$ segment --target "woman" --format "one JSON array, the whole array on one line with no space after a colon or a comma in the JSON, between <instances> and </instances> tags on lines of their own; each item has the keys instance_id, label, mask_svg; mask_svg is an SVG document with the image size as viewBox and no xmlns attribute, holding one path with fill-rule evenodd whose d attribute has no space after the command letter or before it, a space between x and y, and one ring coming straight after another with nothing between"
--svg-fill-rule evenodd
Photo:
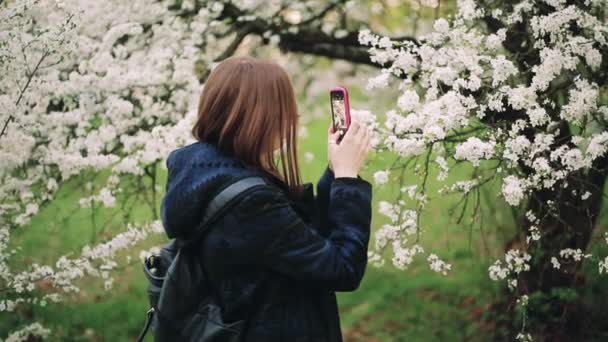
<instances>
[{"instance_id":1,"label":"woman","mask_svg":"<svg viewBox=\"0 0 608 342\"><path fill-rule=\"evenodd\" d=\"M208 202L224 186L237 179L254 175L264 175L271 185L255 187L241 197L216 221L200 244L200 260L220 304L224 322L246 320L243 341L342 341L335 291L353 291L358 287L366 268L371 216L371 184L357 176L370 150L368 130L354 122L338 145L338 133L328 132L328 166L318 183L316 199L310 183L302 185L297 162L297 108L291 83L285 71L277 64L250 58L230 58L219 64L209 76L201 96L197 121L192 131L198 142L173 151L167 159L168 175L167 190L161 210L164 227L169 237L183 237L195 229ZM275 155L280 155L280 172Z\"/></svg>"}]
</instances>

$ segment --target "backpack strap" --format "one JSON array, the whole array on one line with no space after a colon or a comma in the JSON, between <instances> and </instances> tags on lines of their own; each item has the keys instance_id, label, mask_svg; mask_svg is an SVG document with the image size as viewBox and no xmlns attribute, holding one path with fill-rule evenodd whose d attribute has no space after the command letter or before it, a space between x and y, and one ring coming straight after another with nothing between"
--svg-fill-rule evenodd
<instances>
[{"instance_id":1,"label":"backpack strap","mask_svg":"<svg viewBox=\"0 0 608 342\"><path fill-rule=\"evenodd\" d=\"M215 215L221 211L227 203L228 203L246 190L257 185L267 184L266 180L258 176L253 176L241 179L231 184L225 188L216 196L212 200L209 204L202 220L201 226L205 225L213 219Z\"/></svg>"},{"instance_id":2,"label":"backpack strap","mask_svg":"<svg viewBox=\"0 0 608 342\"><path fill-rule=\"evenodd\" d=\"M175 239L180 248L193 245L200 240L210 227L210 223L218 217L228 208L230 204L234 203L239 196L244 194L248 190L256 186L268 184L267 180L260 176L250 176L236 181L228 185L215 196L208 204L200 224L194 233L186 239Z\"/></svg>"}]
</instances>

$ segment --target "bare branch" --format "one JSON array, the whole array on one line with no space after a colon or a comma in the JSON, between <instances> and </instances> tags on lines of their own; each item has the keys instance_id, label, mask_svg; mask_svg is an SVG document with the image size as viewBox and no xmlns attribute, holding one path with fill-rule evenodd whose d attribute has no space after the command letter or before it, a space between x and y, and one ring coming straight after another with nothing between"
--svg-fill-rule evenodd
<instances>
[{"instance_id":1,"label":"bare branch","mask_svg":"<svg viewBox=\"0 0 608 342\"><path fill-rule=\"evenodd\" d=\"M237 32L234 39L222 54L215 58L216 62L223 60L233 55L238 48L243 39L252 31L251 25L246 25Z\"/></svg>"}]
</instances>

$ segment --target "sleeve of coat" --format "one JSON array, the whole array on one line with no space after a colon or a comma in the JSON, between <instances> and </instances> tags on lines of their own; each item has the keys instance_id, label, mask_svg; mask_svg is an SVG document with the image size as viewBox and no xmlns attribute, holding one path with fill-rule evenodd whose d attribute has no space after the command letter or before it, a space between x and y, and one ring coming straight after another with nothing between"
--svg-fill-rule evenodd
<instances>
[{"instance_id":1,"label":"sleeve of coat","mask_svg":"<svg viewBox=\"0 0 608 342\"><path fill-rule=\"evenodd\" d=\"M319 221L318 224L318 228L322 235L328 237L330 230L329 218L328 214L330 199L330 193L331 185L335 177L334 172L327 166L319 179L316 188L317 192L316 197L316 203ZM363 180L358 174L356 179Z\"/></svg>"},{"instance_id":2,"label":"sleeve of coat","mask_svg":"<svg viewBox=\"0 0 608 342\"><path fill-rule=\"evenodd\" d=\"M246 210L249 214L245 221L256 233L256 249L260 254L260 261L271 269L309 285L335 291L353 291L359 286L367 264L367 252L370 235L371 213L371 184L362 179L342 177L333 180L329 189L328 222L331 231L327 237L320 234L311 226L304 222L290 205L283 192L273 187L262 187L255 190L241 205L251 207Z\"/></svg>"},{"instance_id":3,"label":"sleeve of coat","mask_svg":"<svg viewBox=\"0 0 608 342\"><path fill-rule=\"evenodd\" d=\"M317 183L316 190L317 190L316 201L319 223L318 221L319 230L323 236L328 237L330 232L329 225L329 220L328 213L330 198L330 193L331 185L335 177L333 171L327 166L324 172Z\"/></svg>"}]
</instances>

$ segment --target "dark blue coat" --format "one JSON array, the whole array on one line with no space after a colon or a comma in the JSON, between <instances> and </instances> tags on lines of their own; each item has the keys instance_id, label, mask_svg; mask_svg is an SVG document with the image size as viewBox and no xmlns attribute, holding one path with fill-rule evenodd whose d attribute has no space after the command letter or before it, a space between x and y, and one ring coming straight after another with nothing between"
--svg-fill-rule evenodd
<instances>
[{"instance_id":1,"label":"dark blue coat","mask_svg":"<svg viewBox=\"0 0 608 342\"><path fill-rule=\"evenodd\" d=\"M250 318L245 334L245 341L342 341L335 291L354 291L359 285L366 267L371 218L371 184L360 178L334 178L332 171L327 168L317 184L317 197L313 195L312 183L305 184L302 192L299 196L289 195L284 184L268 177L273 186L259 186L240 196L227 212L216 221L200 245L200 258L223 309L224 321L228 322ZM197 142L173 151L167 159L168 174L167 191L161 206L161 217L167 234L170 238L187 236L201 220L204 209L213 195L229 182L259 173L207 143Z\"/></svg>"}]
</instances>

